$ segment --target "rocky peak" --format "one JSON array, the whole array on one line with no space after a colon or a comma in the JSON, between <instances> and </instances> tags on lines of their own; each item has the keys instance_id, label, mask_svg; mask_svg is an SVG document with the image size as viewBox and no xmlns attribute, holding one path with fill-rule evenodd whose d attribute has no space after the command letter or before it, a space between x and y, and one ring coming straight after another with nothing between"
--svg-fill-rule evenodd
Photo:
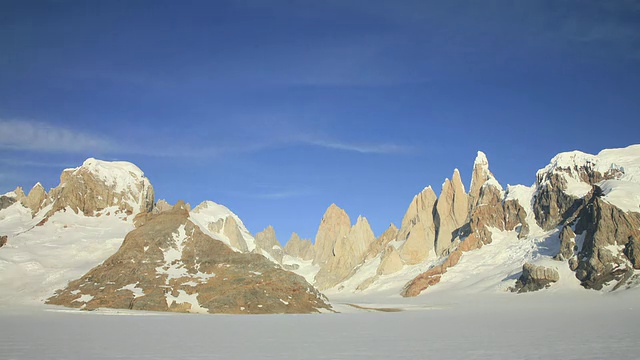
<instances>
[{"instance_id":1,"label":"rocky peak","mask_svg":"<svg viewBox=\"0 0 640 360\"><path fill-rule=\"evenodd\" d=\"M257 233L255 237L256 249L259 251L263 251L273 258L276 262L281 263L284 255L284 251L276 237L275 229L270 225L262 231Z\"/></svg>"},{"instance_id":2,"label":"rocky peak","mask_svg":"<svg viewBox=\"0 0 640 360\"><path fill-rule=\"evenodd\" d=\"M157 214L162 212L171 210L173 206L163 199L159 199L161 200L158 200L154 207L153 212Z\"/></svg>"},{"instance_id":3,"label":"rocky peak","mask_svg":"<svg viewBox=\"0 0 640 360\"><path fill-rule=\"evenodd\" d=\"M362 263L369 247L376 239L366 218L360 216L352 228L348 215L333 203L326 212L321 222L316 239L314 264L320 265L320 269L315 278L315 285L320 289L326 289L334 286L351 276L356 266Z\"/></svg>"},{"instance_id":4,"label":"rocky peak","mask_svg":"<svg viewBox=\"0 0 640 360\"><path fill-rule=\"evenodd\" d=\"M323 216L316 236L314 248L315 251L314 264L322 264L327 262L333 256L334 246L338 240L347 237L351 229L351 222L346 212L335 204L331 204Z\"/></svg>"},{"instance_id":5,"label":"rocky peak","mask_svg":"<svg viewBox=\"0 0 640 360\"><path fill-rule=\"evenodd\" d=\"M33 186L28 195L20 200L23 205L31 210L33 214L37 213L43 206L47 198L47 194L43 186L38 182Z\"/></svg>"},{"instance_id":6,"label":"rocky peak","mask_svg":"<svg viewBox=\"0 0 640 360\"><path fill-rule=\"evenodd\" d=\"M85 161L81 167L64 170L60 177L60 184L49 193L49 200L53 205L48 215L68 207L77 212L81 212L88 216L92 216L105 209L112 207L129 215L152 210L154 202L154 191L149 181L138 167L128 162L119 161L113 162L102 161L91 158Z\"/></svg>"},{"instance_id":7,"label":"rocky peak","mask_svg":"<svg viewBox=\"0 0 640 360\"><path fill-rule=\"evenodd\" d=\"M477 204L482 186L488 181L493 180L497 183L494 176L489 169L489 164L488 160L486 156L482 151L478 151L474 164L469 194L469 214L471 214L472 210Z\"/></svg>"},{"instance_id":8,"label":"rocky peak","mask_svg":"<svg viewBox=\"0 0 640 360\"><path fill-rule=\"evenodd\" d=\"M433 250L436 237L436 225L434 219L434 212L437 199L435 193L431 187L427 187L420 193L414 197L403 218L402 225L398 234L398 241L404 242L399 250L399 254L406 263L411 264L416 264L426 259Z\"/></svg>"},{"instance_id":9,"label":"rocky peak","mask_svg":"<svg viewBox=\"0 0 640 360\"><path fill-rule=\"evenodd\" d=\"M313 260L315 254L313 244L310 239L306 239L302 240L297 233L293 232L290 238L287 242L284 248L285 253L291 256L299 258L303 260Z\"/></svg>"},{"instance_id":10,"label":"rocky peak","mask_svg":"<svg viewBox=\"0 0 640 360\"><path fill-rule=\"evenodd\" d=\"M400 232L402 234L415 224L422 218L429 217L433 218L433 206L438 198L430 185L422 190L419 194L415 195L408 208L402 220ZM404 235L401 235L400 239L404 239Z\"/></svg>"},{"instance_id":11,"label":"rocky peak","mask_svg":"<svg viewBox=\"0 0 640 360\"><path fill-rule=\"evenodd\" d=\"M208 235L220 240L237 250L242 252L253 251L256 247L255 240L238 216L225 206L211 201L204 201L193 209L190 213L190 217Z\"/></svg>"},{"instance_id":12,"label":"rocky peak","mask_svg":"<svg viewBox=\"0 0 640 360\"><path fill-rule=\"evenodd\" d=\"M456 236L457 230L466 223L468 208L468 197L463 186L459 172L456 168L451 181L447 178L443 185L441 194L436 204L436 225L437 231L435 247L437 255L442 255L451 245Z\"/></svg>"},{"instance_id":13,"label":"rocky peak","mask_svg":"<svg viewBox=\"0 0 640 360\"><path fill-rule=\"evenodd\" d=\"M362 256L365 254L369 247L376 239L374 234L367 219L360 215L357 219L356 223L351 229L348 236L350 247L356 255ZM334 251L337 257L341 250L337 245Z\"/></svg>"},{"instance_id":14,"label":"rocky peak","mask_svg":"<svg viewBox=\"0 0 640 360\"><path fill-rule=\"evenodd\" d=\"M533 204L535 216L538 223L543 229L548 230L552 229L571 216L582 203L582 198L586 197L592 189L592 186L604 180L621 178L624 174L624 167L616 165L613 161L616 157L607 157L605 153L603 157L588 154L578 151L561 153L554 157L548 165L536 173L536 191Z\"/></svg>"}]
</instances>

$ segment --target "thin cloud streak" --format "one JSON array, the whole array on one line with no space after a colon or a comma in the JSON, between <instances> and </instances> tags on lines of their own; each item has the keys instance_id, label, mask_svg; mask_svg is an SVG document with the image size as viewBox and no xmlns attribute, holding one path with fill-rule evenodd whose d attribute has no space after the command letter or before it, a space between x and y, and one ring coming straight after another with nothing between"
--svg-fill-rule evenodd
<instances>
[{"instance_id":1,"label":"thin cloud streak","mask_svg":"<svg viewBox=\"0 0 640 360\"><path fill-rule=\"evenodd\" d=\"M73 153L80 153L88 151L98 151L102 152L114 150L114 144L107 140L91 134L39 122L20 120L0 120L0 148L15 150L56 152Z\"/></svg>"},{"instance_id":2,"label":"thin cloud streak","mask_svg":"<svg viewBox=\"0 0 640 360\"><path fill-rule=\"evenodd\" d=\"M338 150L361 153L362 154L399 154L412 152L413 148L407 146L387 143L382 143L378 144L372 143L351 143L328 140L308 139L302 143L329 149Z\"/></svg>"},{"instance_id":3,"label":"thin cloud streak","mask_svg":"<svg viewBox=\"0 0 640 360\"><path fill-rule=\"evenodd\" d=\"M71 168L79 165L69 162L68 163L62 162L49 162L26 160L17 159L1 158L0 163L11 166L18 167L37 167L58 168L62 169Z\"/></svg>"},{"instance_id":4,"label":"thin cloud streak","mask_svg":"<svg viewBox=\"0 0 640 360\"><path fill-rule=\"evenodd\" d=\"M160 148L141 145L125 145L105 136L99 137L92 134L72 129L34 121L24 120L0 120L0 148L19 151L83 154L87 155L96 153L107 154L125 154L155 157L180 158L190 157L203 158L214 158L226 155L237 155L250 154L272 149L290 146L313 146L327 149L366 154L400 154L412 152L412 148L402 145L387 143L366 143L346 142L328 138L293 137L293 139L274 139L270 141L259 141L234 145L224 144L214 147L202 147L195 145L191 147L164 147ZM40 167L56 167L61 165L31 161L23 162L0 158L0 162L16 165Z\"/></svg>"},{"instance_id":5,"label":"thin cloud streak","mask_svg":"<svg viewBox=\"0 0 640 360\"><path fill-rule=\"evenodd\" d=\"M293 198L305 196L310 194L311 192L307 190L281 190L283 191L278 191L258 193L245 192L235 191L230 191L226 194L237 197L257 199L268 200L277 200Z\"/></svg>"}]
</instances>

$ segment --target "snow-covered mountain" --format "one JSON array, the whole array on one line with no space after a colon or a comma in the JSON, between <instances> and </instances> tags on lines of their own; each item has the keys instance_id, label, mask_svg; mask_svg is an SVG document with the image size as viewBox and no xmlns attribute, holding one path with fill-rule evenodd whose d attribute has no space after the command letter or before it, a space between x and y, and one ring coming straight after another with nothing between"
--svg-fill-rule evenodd
<instances>
[{"instance_id":1,"label":"snow-covered mountain","mask_svg":"<svg viewBox=\"0 0 640 360\"><path fill-rule=\"evenodd\" d=\"M329 309L311 284L333 299L414 297L420 294L523 292L537 290L571 293L588 289L607 291L637 288L640 281L640 145L604 150L595 156L576 151L559 154L535 174L534 185L502 185L490 171L487 156L479 151L472 167L472 179L467 192L457 169L443 184L439 195L428 185L411 200L399 228L393 224L376 239L366 218L359 216L354 224L346 212L333 203L323 215L314 244L293 234L283 250L272 226L253 236L237 215L225 206L207 200L191 210L187 205L173 206L163 201L154 204L153 188L140 169L131 163L88 160L79 168L63 170L60 185L48 192L37 183L27 195L19 188L0 197L0 237L0 272L1 303L41 302L50 297L50 303L87 308L106 307L201 312L303 312ZM227 286L219 280L242 281L242 291ZM224 299L221 294L233 290L233 297ZM263 289L266 297L257 296L256 289ZM286 291L308 294L301 298ZM170 227L162 219L175 219ZM136 263L153 265L130 267ZM288 270L301 276L292 278ZM224 258L209 253L224 253Z\"/></svg>"},{"instance_id":2,"label":"snow-covered mountain","mask_svg":"<svg viewBox=\"0 0 640 360\"><path fill-rule=\"evenodd\" d=\"M339 217L331 215L342 211L334 205L329 208L321 223L314 247L317 255L312 262L299 261L301 267L295 271L315 279L314 283L331 296L380 294L414 296L423 292L454 291L521 291L551 286L552 291L564 288L617 289L636 286L639 282L640 196L640 144L625 148L604 150L595 156L576 151L559 154L545 167L537 172L533 186L514 185L503 188L490 171L487 156L480 151L474 163L469 193L465 192L457 168L451 180L445 180L439 198L429 186L413 198L398 230L392 227L371 244L368 254L335 252L338 242L350 242L348 230L351 225L346 214ZM342 279L327 287L321 275L323 271L347 262L340 257L349 257L350 263L357 263L348 271L342 270ZM330 255L328 259L318 258L318 251ZM536 282L541 286L523 284L523 281ZM536 271L529 272L535 265L544 266ZM326 229L333 229L328 236Z\"/></svg>"},{"instance_id":3,"label":"snow-covered mountain","mask_svg":"<svg viewBox=\"0 0 640 360\"><path fill-rule=\"evenodd\" d=\"M331 309L324 299L304 278L284 270L280 263L283 253L271 228L254 238L237 215L223 205L205 201L192 210L182 202L173 206L162 200L155 204L153 187L138 167L128 162L108 162L89 158L79 168L63 170L59 185L47 193L38 182L26 196L20 188L0 196L0 234L2 241L0 252L0 306L41 303L47 299L48 303L87 309L106 307L164 311L234 313L269 313L314 312Z\"/></svg>"},{"instance_id":4,"label":"snow-covered mountain","mask_svg":"<svg viewBox=\"0 0 640 360\"><path fill-rule=\"evenodd\" d=\"M79 168L67 169L62 172L59 185L46 193L38 182L26 197L21 188L0 196L2 206L0 212L0 235L7 236L7 242L0 250L0 304L4 305L28 302L41 302L55 290L65 286L67 282L80 276L117 251L125 235L134 228L133 221L137 214L151 209L154 201L153 187L140 169L131 163L123 162L107 162L89 158Z\"/></svg>"}]
</instances>

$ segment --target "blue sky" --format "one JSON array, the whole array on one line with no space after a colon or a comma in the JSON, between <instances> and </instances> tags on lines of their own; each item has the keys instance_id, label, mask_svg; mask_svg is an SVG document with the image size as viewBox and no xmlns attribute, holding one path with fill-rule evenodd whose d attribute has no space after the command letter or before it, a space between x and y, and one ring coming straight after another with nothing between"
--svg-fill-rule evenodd
<instances>
[{"instance_id":1,"label":"blue sky","mask_svg":"<svg viewBox=\"0 0 640 360\"><path fill-rule=\"evenodd\" d=\"M181 198L194 205L208 199L227 205L238 214L253 234L272 223L281 242L293 231L313 239L324 210L333 202L346 209L354 222L359 213L368 218L377 236L392 222L399 223L412 197L429 184L439 193L442 182L458 167L467 186L477 149L487 153L492 170L502 184L533 183L536 170L544 166L556 153L575 149L595 153L604 148L640 143L640 3L633 1L296 1L2 1L0 11L0 194L20 185L28 189L38 180L48 188L57 186L62 168L79 166L86 157L134 162L147 174L159 197L174 202Z\"/></svg>"}]
</instances>

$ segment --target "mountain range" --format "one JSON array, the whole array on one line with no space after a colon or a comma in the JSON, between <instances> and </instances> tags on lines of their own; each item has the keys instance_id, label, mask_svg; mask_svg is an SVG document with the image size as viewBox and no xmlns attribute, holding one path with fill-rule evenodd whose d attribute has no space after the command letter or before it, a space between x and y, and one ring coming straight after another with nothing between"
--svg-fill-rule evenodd
<instances>
[{"instance_id":1,"label":"mountain range","mask_svg":"<svg viewBox=\"0 0 640 360\"><path fill-rule=\"evenodd\" d=\"M208 200L192 208L180 200L176 205L155 199L154 187L137 166L127 162L107 162L90 158L77 168L63 170L59 185L47 192L38 182L27 194L20 187L0 197L0 301L6 304L45 303L89 310L101 308L208 313L301 313L334 311L334 299L376 296L397 299L415 297L426 298L438 292L507 292L520 293L533 291L578 292L582 291L619 292L640 285L640 144L624 148L603 150L596 156L577 151L558 154L532 177L533 185L502 186L492 173L485 153L477 152L467 192L457 168L443 184L439 196L429 185L408 201L408 206L399 226L392 224L377 238L365 216L357 216L355 223L336 203L329 206L321 219L314 242L293 233L283 248L272 226L252 235L239 217L225 206Z\"/></svg>"}]
</instances>

